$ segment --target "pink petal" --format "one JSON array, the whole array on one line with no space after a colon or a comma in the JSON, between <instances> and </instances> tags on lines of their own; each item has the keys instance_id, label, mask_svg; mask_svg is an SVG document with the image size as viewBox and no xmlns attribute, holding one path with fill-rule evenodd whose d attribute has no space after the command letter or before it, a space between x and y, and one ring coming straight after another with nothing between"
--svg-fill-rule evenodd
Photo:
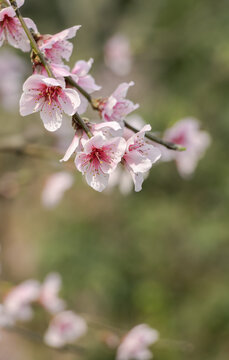
<instances>
[{"instance_id":1,"label":"pink petal","mask_svg":"<svg viewBox=\"0 0 229 360\"><path fill-rule=\"evenodd\" d=\"M91 68L94 61L91 57L89 60L89 61L80 60L76 62L72 70L72 73L78 75L80 77L87 75Z\"/></svg>"},{"instance_id":2,"label":"pink petal","mask_svg":"<svg viewBox=\"0 0 229 360\"><path fill-rule=\"evenodd\" d=\"M66 88L63 92L59 97L59 101L65 113L69 115L73 115L77 110L80 104L80 98L77 92L73 89Z\"/></svg>"},{"instance_id":3,"label":"pink petal","mask_svg":"<svg viewBox=\"0 0 229 360\"><path fill-rule=\"evenodd\" d=\"M97 171L92 169L91 171L87 171L85 175L85 178L89 186L90 186L95 190L99 192L101 192L106 188L108 184L109 176L108 174L104 174L102 170L97 170Z\"/></svg>"},{"instance_id":4,"label":"pink petal","mask_svg":"<svg viewBox=\"0 0 229 360\"><path fill-rule=\"evenodd\" d=\"M60 162L64 161L68 161L72 155L76 150L79 145L80 138L76 133L75 136L74 136L72 141L66 152L64 156L60 161Z\"/></svg>"},{"instance_id":5,"label":"pink petal","mask_svg":"<svg viewBox=\"0 0 229 360\"><path fill-rule=\"evenodd\" d=\"M42 106L42 103L38 103L34 94L26 93L22 93L20 100L20 114L21 116L25 116L31 114L40 110Z\"/></svg>"},{"instance_id":6,"label":"pink petal","mask_svg":"<svg viewBox=\"0 0 229 360\"><path fill-rule=\"evenodd\" d=\"M113 93L112 95L118 100L121 100L126 97L129 87L134 86L134 82L132 81L128 83L121 83Z\"/></svg>"},{"instance_id":7,"label":"pink petal","mask_svg":"<svg viewBox=\"0 0 229 360\"><path fill-rule=\"evenodd\" d=\"M43 120L44 125L47 130L52 132L57 130L61 127L62 121L62 114L60 110L58 109L57 104L55 107L53 104L49 105L48 103L45 103L42 108L40 112L41 119Z\"/></svg>"}]
</instances>

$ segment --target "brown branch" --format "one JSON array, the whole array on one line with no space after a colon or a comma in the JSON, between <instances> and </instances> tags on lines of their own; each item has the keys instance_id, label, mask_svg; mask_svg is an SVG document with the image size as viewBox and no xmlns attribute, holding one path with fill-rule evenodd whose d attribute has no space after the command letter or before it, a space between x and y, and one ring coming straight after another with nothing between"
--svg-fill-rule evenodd
<instances>
[{"instance_id":1,"label":"brown branch","mask_svg":"<svg viewBox=\"0 0 229 360\"><path fill-rule=\"evenodd\" d=\"M5 327L2 329L8 332L14 333L27 339L42 345L50 349L52 349L56 351L61 352L73 353L78 355L82 355L85 353L85 349L82 347L77 345L69 344L59 348L52 347L45 343L42 335L36 332L30 330L30 329L15 325L11 326Z\"/></svg>"},{"instance_id":2,"label":"brown branch","mask_svg":"<svg viewBox=\"0 0 229 360\"><path fill-rule=\"evenodd\" d=\"M180 146L180 145L170 142L168 142L157 137L151 133L147 132L144 136L151 140L161 145L162 145L171 150L182 151L186 150L185 148ZM129 129L136 133L139 131L136 128L129 124L125 121L124 122L125 126Z\"/></svg>"}]
</instances>

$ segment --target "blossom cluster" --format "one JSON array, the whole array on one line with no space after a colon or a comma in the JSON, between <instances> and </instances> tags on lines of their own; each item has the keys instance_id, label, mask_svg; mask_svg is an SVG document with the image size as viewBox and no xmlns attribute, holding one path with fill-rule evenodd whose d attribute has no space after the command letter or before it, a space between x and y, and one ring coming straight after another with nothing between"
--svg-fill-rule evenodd
<instances>
[{"instance_id":1,"label":"blossom cluster","mask_svg":"<svg viewBox=\"0 0 229 360\"><path fill-rule=\"evenodd\" d=\"M43 340L46 345L56 348L62 348L68 344L72 344L87 333L88 327L87 323L83 317L70 310L66 310L66 302L58 296L61 286L61 276L57 273L49 273L42 284L34 279L27 280L14 287L6 294L0 307L0 328L5 329L13 329L17 322L27 322L33 318L34 313L33 304L39 305L51 315L50 323L44 334ZM152 354L148 347L157 341L159 336L158 332L145 324L141 324L136 326L131 330L121 339L116 335L117 341L114 343L117 348L116 359L121 360L137 359L138 360L151 358ZM111 348L111 343L108 335L106 339L106 344Z\"/></svg>"},{"instance_id":2,"label":"blossom cluster","mask_svg":"<svg viewBox=\"0 0 229 360\"><path fill-rule=\"evenodd\" d=\"M140 106L127 98L127 91L134 85L134 81L121 83L110 96L102 98L92 99L91 94L101 89L96 83L90 72L93 63L93 59L77 61L71 70L67 63L70 59L73 49L73 44L69 41L75 37L81 26L75 25L54 35L39 33L37 27L31 19L25 18L23 25L10 0L1 1L0 20L0 46L6 41L11 45L24 51L30 51L30 44L25 32L25 28L30 31L33 39L31 56L33 73L25 82L20 100L20 115L25 116L38 111L47 131L55 132L60 128L63 122L71 118L74 130L74 137L61 161L68 161L75 152L75 168L83 174L88 185L100 192L114 184L115 177L123 178L119 172L127 174L137 192L142 189L142 184L152 166L160 159L164 161L175 160L180 174L185 177L189 176L194 170L198 160L203 154L209 143L209 136L205 133L200 131L198 122L192 119L179 123L172 129L165 132L165 140L171 142L182 145L188 151L180 152L170 150L147 139L147 133L152 130L149 124L144 125L137 131L132 131L127 128L126 117ZM120 40L114 39L108 47L107 56L118 63L130 53L125 39ZM86 111L89 102L99 115L101 122L95 123L80 117ZM21 8L25 0L17 0L17 7ZM120 50L117 45L120 41L123 45ZM113 63L112 68L116 67Z\"/></svg>"}]
</instances>

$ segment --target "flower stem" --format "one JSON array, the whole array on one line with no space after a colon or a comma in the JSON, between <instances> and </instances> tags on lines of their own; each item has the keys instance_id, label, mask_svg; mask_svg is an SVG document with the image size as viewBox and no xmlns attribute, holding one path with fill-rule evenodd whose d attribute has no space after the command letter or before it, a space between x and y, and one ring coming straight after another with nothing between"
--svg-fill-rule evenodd
<instances>
[{"instance_id":1,"label":"flower stem","mask_svg":"<svg viewBox=\"0 0 229 360\"><path fill-rule=\"evenodd\" d=\"M73 115L72 119L81 126L89 138L91 138L93 136L89 128L82 118L81 118L77 112Z\"/></svg>"}]
</instances>

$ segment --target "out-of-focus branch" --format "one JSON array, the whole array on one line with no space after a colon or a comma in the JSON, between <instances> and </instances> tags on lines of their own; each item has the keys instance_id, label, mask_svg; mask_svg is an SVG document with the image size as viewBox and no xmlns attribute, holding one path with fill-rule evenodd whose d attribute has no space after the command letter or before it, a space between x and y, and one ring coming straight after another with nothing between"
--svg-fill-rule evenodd
<instances>
[{"instance_id":1,"label":"out-of-focus branch","mask_svg":"<svg viewBox=\"0 0 229 360\"><path fill-rule=\"evenodd\" d=\"M52 155L52 159L54 155L59 157L60 155L57 150L47 146L34 144L32 143L28 143L28 140L22 135L12 135L0 140L0 153L12 153L34 157L43 158L51 158L50 152L51 150Z\"/></svg>"},{"instance_id":2,"label":"out-of-focus branch","mask_svg":"<svg viewBox=\"0 0 229 360\"><path fill-rule=\"evenodd\" d=\"M69 353L73 353L78 355L82 355L85 353L85 349L83 347L76 345L69 344L64 346L60 348L55 348L50 346L44 342L43 337L42 335L27 328L21 327L22 326L13 325L15 326L11 326L5 327L2 329L8 332L14 333L18 335L28 339L29 340L37 343L47 347L56 351Z\"/></svg>"}]
</instances>

